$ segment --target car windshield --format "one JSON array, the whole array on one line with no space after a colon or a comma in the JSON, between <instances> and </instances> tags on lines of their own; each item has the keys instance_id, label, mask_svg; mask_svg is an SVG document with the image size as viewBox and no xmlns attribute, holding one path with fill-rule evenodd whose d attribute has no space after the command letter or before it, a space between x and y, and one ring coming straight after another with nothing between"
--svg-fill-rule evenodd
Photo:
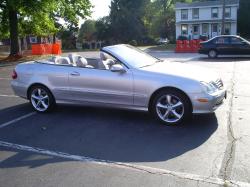
<instances>
[{"instance_id":1,"label":"car windshield","mask_svg":"<svg viewBox=\"0 0 250 187\"><path fill-rule=\"evenodd\" d=\"M121 60L127 63L131 66L135 68L140 68L153 65L154 64L160 61L160 60L150 55L139 49L129 45L117 45L110 48L109 49L112 53L113 55L117 57Z\"/></svg>"}]
</instances>

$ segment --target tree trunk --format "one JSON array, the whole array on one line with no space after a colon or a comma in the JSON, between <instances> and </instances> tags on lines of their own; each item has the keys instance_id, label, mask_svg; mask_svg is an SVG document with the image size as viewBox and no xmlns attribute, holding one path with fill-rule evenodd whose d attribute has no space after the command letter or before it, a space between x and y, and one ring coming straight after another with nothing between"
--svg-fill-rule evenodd
<instances>
[{"instance_id":1,"label":"tree trunk","mask_svg":"<svg viewBox=\"0 0 250 187\"><path fill-rule=\"evenodd\" d=\"M10 51L10 55L18 55L20 52L18 37L18 26L17 11L15 10L9 9L9 24L10 38L11 42Z\"/></svg>"},{"instance_id":2,"label":"tree trunk","mask_svg":"<svg viewBox=\"0 0 250 187\"><path fill-rule=\"evenodd\" d=\"M56 42L56 34L53 34L53 44L57 43Z\"/></svg>"}]
</instances>

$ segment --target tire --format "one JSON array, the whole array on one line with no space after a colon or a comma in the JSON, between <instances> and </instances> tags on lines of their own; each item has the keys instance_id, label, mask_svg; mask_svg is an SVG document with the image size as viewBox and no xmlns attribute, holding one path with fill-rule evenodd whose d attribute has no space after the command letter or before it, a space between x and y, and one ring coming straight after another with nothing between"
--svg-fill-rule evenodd
<instances>
[{"instance_id":1,"label":"tire","mask_svg":"<svg viewBox=\"0 0 250 187\"><path fill-rule=\"evenodd\" d=\"M208 56L210 58L217 58L218 54L218 52L216 50L212 49L210 51L209 49Z\"/></svg>"},{"instance_id":2,"label":"tire","mask_svg":"<svg viewBox=\"0 0 250 187\"><path fill-rule=\"evenodd\" d=\"M170 90L165 90L158 92L154 98L153 97L152 103L150 107L150 110L153 114L155 118L161 122L166 125L172 126L181 124L192 117L192 107L190 102L186 95L182 93L179 91L172 89L168 89Z\"/></svg>"},{"instance_id":3,"label":"tire","mask_svg":"<svg viewBox=\"0 0 250 187\"><path fill-rule=\"evenodd\" d=\"M29 91L29 95L28 95L31 105L35 111L39 112L40 113L46 113L51 111L55 108L56 102L55 104L55 100L52 94L49 89L44 86L40 85L38 85L31 87L31 89Z\"/></svg>"}]
</instances>

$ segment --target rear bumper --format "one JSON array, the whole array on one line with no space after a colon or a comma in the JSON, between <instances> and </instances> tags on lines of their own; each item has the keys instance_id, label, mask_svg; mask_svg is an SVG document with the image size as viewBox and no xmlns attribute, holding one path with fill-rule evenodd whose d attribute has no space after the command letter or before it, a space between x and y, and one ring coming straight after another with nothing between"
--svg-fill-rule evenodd
<instances>
[{"instance_id":1,"label":"rear bumper","mask_svg":"<svg viewBox=\"0 0 250 187\"><path fill-rule=\"evenodd\" d=\"M203 98L207 99L207 102L200 102L196 99L198 98L197 96L195 100L193 103L193 113L196 114L208 113L212 113L224 103L224 101L227 97L227 91L225 90L221 90L216 93L212 95L200 96L199 97Z\"/></svg>"}]
</instances>

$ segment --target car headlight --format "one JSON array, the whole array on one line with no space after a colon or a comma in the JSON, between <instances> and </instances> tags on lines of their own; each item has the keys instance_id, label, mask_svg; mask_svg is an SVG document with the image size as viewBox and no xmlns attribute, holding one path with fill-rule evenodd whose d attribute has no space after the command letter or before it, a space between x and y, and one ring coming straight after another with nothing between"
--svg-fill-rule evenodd
<instances>
[{"instance_id":1,"label":"car headlight","mask_svg":"<svg viewBox=\"0 0 250 187\"><path fill-rule=\"evenodd\" d=\"M203 89L206 93L211 94L219 90L218 89L218 88L215 83L211 82L209 83L205 82L201 82L201 85Z\"/></svg>"}]
</instances>

